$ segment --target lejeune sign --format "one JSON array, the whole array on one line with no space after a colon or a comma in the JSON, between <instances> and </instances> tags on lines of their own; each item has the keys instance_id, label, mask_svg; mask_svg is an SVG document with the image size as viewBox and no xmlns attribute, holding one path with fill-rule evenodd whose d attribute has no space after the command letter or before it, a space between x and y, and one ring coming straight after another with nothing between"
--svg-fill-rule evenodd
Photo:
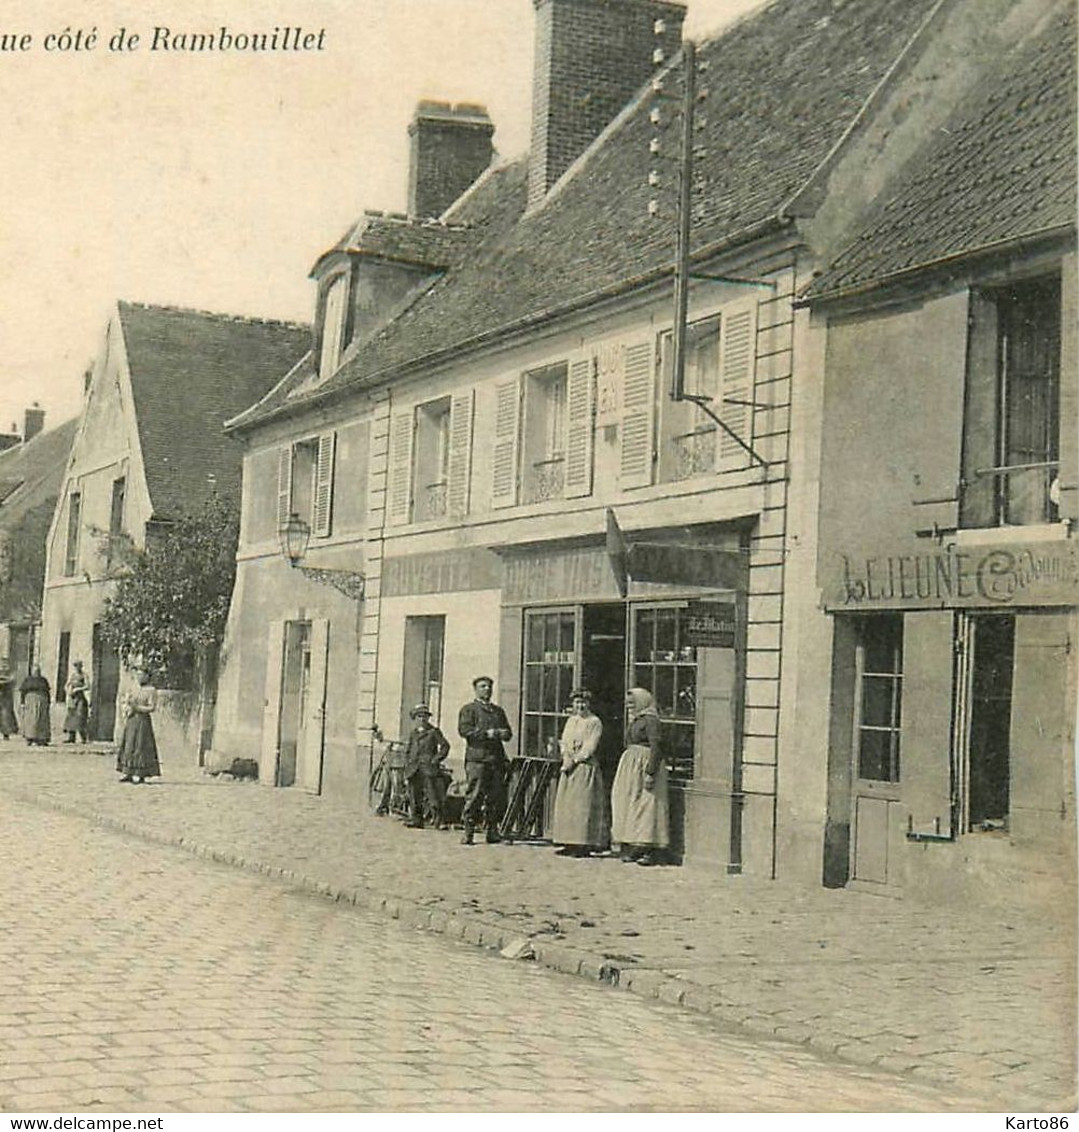
<instances>
[{"instance_id":1,"label":"lejeune sign","mask_svg":"<svg viewBox=\"0 0 1079 1132\"><path fill-rule=\"evenodd\" d=\"M825 585L824 603L827 610L851 612L864 609L929 609L981 607L1063 606L1079 604L1079 547L1071 541L1021 542L990 546L958 545L931 548L911 547L905 552L890 549L874 555L835 553Z\"/></svg>"}]
</instances>

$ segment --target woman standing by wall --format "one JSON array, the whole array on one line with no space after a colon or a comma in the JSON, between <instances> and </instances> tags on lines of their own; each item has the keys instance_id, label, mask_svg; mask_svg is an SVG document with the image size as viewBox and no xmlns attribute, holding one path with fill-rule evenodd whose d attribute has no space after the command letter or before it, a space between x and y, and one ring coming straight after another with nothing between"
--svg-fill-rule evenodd
<instances>
[{"instance_id":1,"label":"woman standing by wall","mask_svg":"<svg viewBox=\"0 0 1079 1132\"><path fill-rule=\"evenodd\" d=\"M138 687L127 695L125 705L125 721L117 761L117 769L121 774L120 781L140 784L150 777L160 776L160 767L151 716L156 707L157 698L148 672L141 670L137 673Z\"/></svg>"},{"instance_id":2,"label":"woman standing by wall","mask_svg":"<svg viewBox=\"0 0 1079 1132\"><path fill-rule=\"evenodd\" d=\"M51 738L50 711L51 689L47 679L42 676L40 666L35 664L20 686L20 693L22 732L28 744L47 746Z\"/></svg>"},{"instance_id":3,"label":"woman standing by wall","mask_svg":"<svg viewBox=\"0 0 1079 1132\"><path fill-rule=\"evenodd\" d=\"M622 858L643 865L655 865L657 852L665 850L669 843L669 821L667 768L660 752L660 722L651 693L642 688L633 688L627 695L626 702L630 712L630 721L626 733L627 747L620 760L612 790L612 839L620 844Z\"/></svg>"},{"instance_id":4,"label":"woman standing by wall","mask_svg":"<svg viewBox=\"0 0 1079 1132\"><path fill-rule=\"evenodd\" d=\"M606 849L609 839L604 783L597 759L597 750L602 734L602 721L591 711L591 694L583 689L571 693L571 713L562 733L560 747L562 761L552 818L552 841L564 847L559 851L566 856L588 856L592 851Z\"/></svg>"},{"instance_id":5,"label":"woman standing by wall","mask_svg":"<svg viewBox=\"0 0 1079 1132\"><path fill-rule=\"evenodd\" d=\"M76 733L84 744L87 740L89 708L88 694L89 682L83 668L82 660L75 660L66 684L67 706L63 728L67 736L65 743L75 743Z\"/></svg>"}]
</instances>

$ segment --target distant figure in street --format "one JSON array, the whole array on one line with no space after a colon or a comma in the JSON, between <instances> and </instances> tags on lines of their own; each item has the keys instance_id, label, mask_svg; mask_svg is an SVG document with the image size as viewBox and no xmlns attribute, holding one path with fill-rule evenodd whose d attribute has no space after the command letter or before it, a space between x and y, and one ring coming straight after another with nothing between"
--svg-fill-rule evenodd
<instances>
[{"instance_id":1,"label":"distant figure in street","mask_svg":"<svg viewBox=\"0 0 1079 1132\"><path fill-rule=\"evenodd\" d=\"M121 774L120 782L140 784L150 777L160 776L160 767L151 716L156 707L156 692L151 683L149 673L143 669L137 672L138 686L125 697L125 721L117 761L117 769Z\"/></svg>"},{"instance_id":2,"label":"distant figure in street","mask_svg":"<svg viewBox=\"0 0 1079 1132\"><path fill-rule=\"evenodd\" d=\"M476 699L460 708L458 726L459 735L466 740L465 764L466 794L463 812L464 835L461 844L472 845L480 811L484 810L486 825L486 842L491 843L501 841L499 826L506 806L505 789L506 758L503 743L513 737L504 709L491 702L494 681L488 676L479 676L473 682Z\"/></svg>"},{"instance_id":3,"label":"distant figure in street","mask_svg":"<svg viewBox=\"0 0 1079 1132\"><path fill-rule=\"evenodd\" d=\"M631 717L626 734L627 747L620 760L612 788L612 839L620 844L622 859L644 865L655 864L657 851L665 850L669 843L669 823L667 769L660 752L660 722L651 693L642 688L632 688L625 699Z\"/></svg>"},{"instance_id":4,"label":"distant figure in street","mask_svg":"<svg viewBox=\"0 0 1079 1132\"><path fill-rule=\"evenodd\" d=\"M88 732L89 703L88 699L89 683L81 660L75 660L66 684L66 692L67 706L63 728L67 736L65 743L74 743L77 735L83 743L87 742Z\"/></svg>"},{"instance_id":5,"label":"distant figure in street","mask_svg":"<svg viewBox=\"0 0 1079 1132\"><path fill-rule=\"evenodd\" d=\"M14 678L6 662L1 662L0 667L0 735L6 740L9 736L18 732L18 727L14 705Z\"/></svg>"},{"instance_id":6,"label":"distant figure in street","mask_svg":"<svg viewBox=\"0 0 1079 1132\"><path fill-rule=\"evenodd\" d=\"M554 843L563 847L557 852L567 856L589 856L593 850L607 849L609 833L606 811L606 794L602 775L596 756L602 733L602 723L591 707L591 693L582 689L571 692L571 714L564 727L560 741L561 767L554 804L551 834Z\"/></svg>"},{"instance_id":7,"label":"distant figure in street","mask_svg":"<svg viewBox=\"0 0 1079 1132\"><path fill-rule=\"evenodd\" d=\"M436 829L444 828L445 783L442 765L450 750L450 745L439 728L431 723L431 713L427 705L422 703L412 708L409 716L415 723L407 741L404 772L409 787L411 802L411 815L406 825L413 828L424 828L425 803Z\"/></svg>"},{"instance_id":8,"label":"distant figure in street","mask_svg":"<svg viewBox=\"0 0 1079 1132\"><path fill-rule=\"evenodd\" d=\"M20 686L20 699L22 726L22 732L28 744L47 746L51 739L50 711L51 689L47 679L41 675L40 665L35 664Z\"/></svg>"}]
</instances>

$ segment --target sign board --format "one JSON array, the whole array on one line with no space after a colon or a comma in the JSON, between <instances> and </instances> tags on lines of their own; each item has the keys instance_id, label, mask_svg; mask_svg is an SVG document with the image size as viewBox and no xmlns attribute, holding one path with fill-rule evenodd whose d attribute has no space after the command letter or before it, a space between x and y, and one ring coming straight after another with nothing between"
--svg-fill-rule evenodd
<instances>
[{"instance_id":1,"label":"sign board","mask_svg":"<svg viewBox=\"0 0 1079 1132\"><path fill-rule=\"evenodd\" d=\"M739 550L727 550L714 547L693 545L637 542L629 544L627 558L628 573L636 581L649 581L723 589L744 590L746 573L744 557Z\"/></svg>"},{"instance_id":2,"label":"sign board","mask_svg":"<svg viewBox=\"0 0 1079 1132\"><path fill-rule=\"evenodd\" d=\"M690 601L686 610L683 626L683 642L696 647L735 648L736 632L736 604L731 602Z\"/></svg>"},{"instance_id":3,"label":"sign board","mask_svg":"<svg viewBox=\"0 0 1079 1132\"><path fill-rule=\"evenodd\" d=\"M900 549L883 549L877 554L834 554L825 584L824 607L834 613L878 609L902 609L991 608L1063 606L1079 604L1079 546L1071 540L1024 542L1018 540L997 545L912 546Z\"/></svg>"}]
</instances>

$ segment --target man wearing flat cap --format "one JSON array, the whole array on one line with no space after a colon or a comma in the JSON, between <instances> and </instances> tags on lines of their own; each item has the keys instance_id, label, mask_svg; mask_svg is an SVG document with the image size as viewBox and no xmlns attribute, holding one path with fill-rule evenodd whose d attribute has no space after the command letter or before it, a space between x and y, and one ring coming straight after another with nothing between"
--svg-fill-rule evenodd
<instances>
[{"instance_id":1,"label":"man wearing flat cap","mask_svg":"<svg viewBox=\"0 0 1079 1132\"><path fill-rule=\"evenodd\" d=\"M411 813L406 825L413 828L424 828L425 811L429 815L435 828L444 829L444 806L445 788L442 765L450 750L449 744L440 729L431 722L431 711L424 702L414 706L410 712L413 728L408 738L404 762L404 776L410 789Z\"/></svg>"},{"instance_id":2,"label":"man wearing flat cap","mask_svg":"<svg viewBox=\"0 0 1079 1132\"><path fill-rule=\"evenodd\" d=\"M481 809L486 814L486 842L491 843L501 840L498 828L505 810L505 781L506 757L503 743L513 737L504 709L492 702L493 680L487 676L479 676L473 682L475 699L461 708L458 723L459 735L466 740L465 764L466 795L463 813L464 836L461 843L471 845Z\"/></svg>"}]
</instances>

